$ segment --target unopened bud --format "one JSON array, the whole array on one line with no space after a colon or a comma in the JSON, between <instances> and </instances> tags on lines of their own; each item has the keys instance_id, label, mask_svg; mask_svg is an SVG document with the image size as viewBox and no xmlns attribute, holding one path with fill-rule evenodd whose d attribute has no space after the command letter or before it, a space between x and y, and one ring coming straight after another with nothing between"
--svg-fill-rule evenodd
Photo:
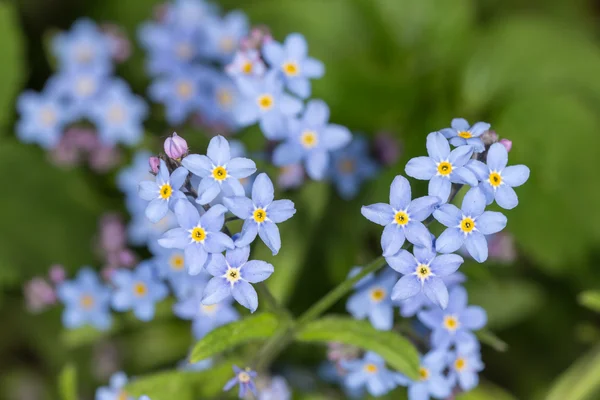
<instances>
[{"instance_id":1,"label":"unopened bud","mask_svg":"<svg viewBox=\"0 0 600 400\"><path fill-rule=\"evenodd\" d=\"M180 160L183 156L187 154L188 150L188 146L186 141L175 133L173 135L165 140L164 145L164 149L167 156L175 160Z\"/></svg>"},{"instance_id":2,"label":"unopened bud","mask_svg":"<svg viewBox=\"0 0 600 400\"><path fill-rule=\"evenodd\" d=\"M61 265L56 264L51 266L49 273L50 280L55 284L57 284L63 282L66 278L66 273L64 267Z\"/></svg>"},{"instance_id":3,"label":"unopened bud","mask_svg":"<svg viewBox=\"0 0 600 400\"><path fill-rule=\"evenodd\" d=\"M160 159L158 157L154 156L153 156L149 158L149 163L150 169L152 173L157 174L159 170L160 163Z\"/></svg>"},{"instance_id":4,"label":"unopened bud","mask_svg":"<svg viewBox=\"0 0 600 400\"><path fill-rule=\"evenodd\" d=\"M506 148L507 152L510 152L512 148L512 141L507 139L502 139L498 142L500 143Z\"/></svg>"}]
</instances>

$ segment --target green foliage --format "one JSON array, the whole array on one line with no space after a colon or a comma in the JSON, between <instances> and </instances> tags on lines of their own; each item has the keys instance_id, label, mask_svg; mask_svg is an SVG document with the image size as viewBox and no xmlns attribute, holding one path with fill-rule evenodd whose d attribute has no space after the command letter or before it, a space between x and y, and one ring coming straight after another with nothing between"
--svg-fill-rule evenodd
<instances>
[{"instance_id":1,"label":"green foliage","mask_svg":"<svg viewBox=\"0 0 600 400\"><path fill-rule=\"evenodd\" d=\"M460 394L456 396L456 400L517 400L512 395L508 393L504 390L496 386L486 382L482 382L479 386L469 392Z\"/></svg>"},{"instance_id":2,"label":"green foliage","mask_svg":"<svg viewBox=\"0 0 600 400\"><path fill-rule=\"evenodd\" d=\"M195 344L189 360L193 363L216 355L226 350L230 350L235 347L248 342L268 339L276 330L279 324L278 317L273 314L267 313L258 313L258 314L246 317L240 320L220 327L212 331Z\"/></svg>"},{"instance_id":3,"label":"green foliage","mask_svg":"<svg viewBox=\"0 0 600 400\"><path fill-rule=\"evenodd\" d=\"M397 333L386 331L380 331L372 327L369 322L356 320L349 317L329 316L309 323L298 332L297 339L303 342L337 342L355 346L366 350L375 352L384 358L391 367L414 379L418 378L419 359L417 350L409 341Z\"/></svg>"},{"instance_id":4,"label":"green foliage","mask_svg":"<svg viewBox=\"0 0 600 400\"><path fill-rule=\"evenodd\" d=\"M545 400L590 400L597 399L600 394L600 346L599 344L578 360L555 381L549 390Z\"/></svg>"},{"instance_id":5,"label":"green foliage","mask_svg":"<svg viewBox=\"0 0 600 400\"><path fill-rule=\"evenodd\" d=\"M2 2L0 5L0 49L2 49L2 61L0 64L0 128L8 125L14 112L14 101L18 92L22 89L21 87L25 77L26 67L24 61L24 43L21 31L18 24L18 16L14 6L8 2Z\"/></svg>"},{"instance_id":6,"label":"green foliage","mask_svg":"<svg viewBox=\"0 0 600 400\"><path fill-rule=\"evenodd\" d=\"M60 392L61 400L77 400L77 372L75 366L72 364L67 364L63 369L60 374L59 379L59 388Z\"/></svg>"},{"instance_id":7,"label":"green foliage","mask_svg":"<svg viewBox=\"0 0 600 400\"><path fill-rule=\"evenodd\" d=\"M583 292L579 294L578 299L579 303L584 306L596 312L600 312L600 290L589 290Z\"/></svg>"},{"instance_id":8,"label":"green foliage","mask_svg":"<svg viewBox=\"0 0 600 400\"><path fill-rule=\"evenodd\" d=\"M476 332L477 338L483 343L488 345L497 351L501 352L505 352L508 348L508 344L501 339L488 329L484 328Z\"/></svg>"}]
</instances>

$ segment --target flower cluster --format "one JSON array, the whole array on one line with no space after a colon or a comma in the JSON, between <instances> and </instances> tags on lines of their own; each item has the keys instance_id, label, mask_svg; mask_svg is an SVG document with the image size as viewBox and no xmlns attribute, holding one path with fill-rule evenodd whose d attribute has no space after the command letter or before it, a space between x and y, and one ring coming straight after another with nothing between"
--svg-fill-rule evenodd
<instances>
[{"instance_id":1,"label":"flower cluster","mask_svg":"<svg viewBox=\"0 0 600 400\"><path fill-rule=\"evenodd\" d=\"M66 148L81 147L83 152L103 152L119 143L131 146L137 144L141 140L143 132L142 121L146 118L147 107L143 100L132 93L127 83L113 76L114 62L120 54L114 35L101 31L91 20L83 19L76 22L69 32L56 35L53 39L51 49L56 61L58 72L48 80L42 93L27 91L18 98L17 107L20 117L16 129L18 137L23 141L36 143L47 149L52 149L62 144L63 152L59 155L64 155ZM70 125L90 123L94 126L98 140L92 143L94 149L88 149L73 143L76 139L62 135Z\"/></svg>"}]
</instances>

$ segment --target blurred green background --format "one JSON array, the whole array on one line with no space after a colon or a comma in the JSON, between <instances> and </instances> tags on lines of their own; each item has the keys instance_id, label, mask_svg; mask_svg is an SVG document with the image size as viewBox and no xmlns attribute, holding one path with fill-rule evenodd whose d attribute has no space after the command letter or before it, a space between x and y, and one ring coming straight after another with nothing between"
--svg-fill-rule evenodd
<instances>
[{"instance_id":1,"label":"blurred green background","mask_svg":"<svg viewBox=\"0 0 600 400\"><path fill-rule=\"evenodd\" d=\"M401 173L408 158L424 153L426 133L446 127L453 117L488 121L500 136L512 139L511 163L526 163L532 171L530 181L518 190L520 206L508 213L508 231L514 235L519 254L514 264L465 264L471 302L487 308L490 328L509 345L508 352L498 352L484 345L484 385L471 399L543 399L561 374L575 361L589 354L560 384L569 389L564 399L600 399L600 366L595 347L600 341L600 317L580 303L582 291L600 289L600 2L589 0L226 0L218 2L226 9L238 8L247 12L253 24L265 23L279 41L293 31L306 35L312 55L324 61L327 75L314 84L314 96L328 101L334 121L371 136L380 130L392 132L403 142L403 154L396 166L383 171L352 202L344 202L325 184L311 184L292 196L306 217L287 224L282 231L285 246L273 264L283 272L271 283L277 295L286 300L294 313L302 311L343 278L352 265L360 265L378 255L378 229L360 216L360 205L385 200L392 177ZM88 334L65 335L60 325L60 309L33 316L25 311L22 293L24 281L46 273L51 263L63 263L72 274L82 265L99 265L92 245L98 218L104 211L125 211L121 194L114 187L114 174L99 176L86 169L64 170L51 165L41 148L19 143L14 136L15 98L25 87L40 90L52 71L45 49L50 32L68 28L76 18L85 16L122 25L134 42L137 24L152 17L155 0L0 0L0 173L2 184L0 204L0 397L19 400L56 398L56 376L68 360L77 364L81 394L89 397L96 386L106 381L106 372L99 371L104 356L111 356L133 375L172 365L184 357L189 344L188 325L173 321L166 310L151 327L129 321L117 331L93 342ZM139 95L145 93L148 81L143 72L143 54L137 46L131 59L117 69ZM157 150L167 129L158 106L146 126L150 136L146 144ZM284 356L307 367L314 366L322 355L311 356L292 350ZM422 182L416 186L423 194L426 189ZM494 391L501 386L507 394Z\"/></svg>"}]
</instances>

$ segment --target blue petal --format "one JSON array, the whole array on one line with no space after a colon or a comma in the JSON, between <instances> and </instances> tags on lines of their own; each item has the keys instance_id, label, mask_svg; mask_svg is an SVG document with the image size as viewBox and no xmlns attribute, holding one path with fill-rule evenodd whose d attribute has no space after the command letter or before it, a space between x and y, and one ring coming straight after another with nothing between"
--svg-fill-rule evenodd
<instances>
[{"instance_id":1,"label":"blue petal","mask_svg":"<svg viewBox=\"0 0 600 400\"><path fill-rule=\"evenodd\" d=\"M507 222L507 218L502 213L498 212L486 211L481 216L476 219L476 229L485 235L493 234L498 232L505 228Z\"/></svg>"},{"instance_id":2,"label":"blue petal","mask_svg":"<svg viewBox=\"0 0 600 400\"><path fill-rule=\"evenodd\" d=\"M477 373L472 371L464 371L458 374L458 380L460 388L465 391L469 391L473 389L478 386L479 381L479 377Z\"/></svg>"},{"instance_id":3,"label":"blue petal","mask_svg":"<svg viewBox=\"0 0 600 400\"><path fill-rule=\"evenodd\" d=\"M227 249L231 249L236 248L232 240L229 236L222 232L211 232L205 240L204 245L205 250L209 253L221 253Z\"/></svg>"},{"instance_id":4,"label":"blue petal","mask_svg":"<svg viewBox=\"0 0 600 400\"><path fill-rule=\"evenodd\" d=\"M441 309L437 308L432 308L425 311L418 312L418 318L420 322L430 329L434 330L439 327L440 327L443 321L444 315Z\"/></svg>"},{"instance_id":5,"label":"blue petal","mask_svg":"<svg viewBox=\"0 0 600 400\"><path fill-rule=\"evenodd\" d=\"M287 36L284 43L285 50L288 56L292 57L296 60L301 60L306 58L308 49L307 43L303 35L296 33L292 33Z\"/></svg>"},{"instance_id":6,"label":"blue petal","mask_svg":"<svg viewBox=\"0 0 600 400\"><path fill-rule=\"evenodd\" d=\"M258 233L263 242L267 245L274 255L278 253L281 247L281 242L279 230L277 226L272 222L266 221L259 225L258 229Z\"/></svg>"},{"instance_id":7,"label":"blue petal","mask_svg":"<svg viewBox=\"0 0 600 400\"><path fill-rule=\"evenodd\" d=\"M470 127L470 126L467 120L463 118L454 118L451 122L451 127L454 129L458 131L468 131Z\"/></svg>"},{"instance_id":8,"label":"blue petal","mask_svg":"<svg viewBox=\"0 0 600 400\"><path fill-rule=\"evenodd\" d=\"M167 166L164 160L161 159L160 162L159 169L157 177L157 181L163 182L167 182L169 178L169 171Z\"/></svg>"},{"instance_id":9,"label":"blue petal","mask_svg":"<svg viewBox=\"0 0 600 400\"><path fill-rule=\"evenodd\" d=\"M516 187L522 185L529 179L530 171L528 167L524 165L507 166L502 172L502 176L503 182L512 187Z\"/></svg>"},{"instance_id":10,"label":"blue petal","mask_svg":"<svg viewBox=\"0 0 600 400\"><path fill-rule=\"evenodd\" d=\"M435 375L430 378L428 382L429 390L432 396L439 399L448 397L452 393L452 388L449 382L441 375Z\"/></svg>"},{"instance_id":11,"label":"blue petal","mask_svg":"<svg viewBox=\"0 0 600 400\"><path fill-rule=\"evenodd\" d=\"M482 162L478 160L471 160L465 164L465 167L473 172L479 181L483 181L487 179L489 175L490 172L488 166Z\"/></svg>"},{"instance_id":12,"label":"blue petal","mask_svg":"<svg viewBox=\"0 0 600 400\"><path fill-rule=\"evenodd\" d=\"M401 227L394 223L393 223L386 226L382 234L381 241L381 245L383 252L383 257L389 257L395 255L400 249L404 243L405 239L405 235L404 231Z\"/></svg>"},{"instance_id":13,"label":"blue petal","mask_svg":"<svg viewBox=\"0 0 600 400\"><path fill-rule=\"evenodd\" d=\"M304 99L309 97L311 93L311 84L308 78L297 77L289 80L288 79L287 86L291 93L295 94L299 97Z\"/></svg>"},{"instance_id":14,"label":"blue petal","mask_svg":"<svg viewBox=\"0 0 600 400\"><path fill-rule=\"evenodd\" d=\"M158 185L154 182L150 181L141 181L138 188L138 193L141 198L147 201L153 200L159 197L159 189Z\"/></svg>"},{"instance_id":15,"label":"blue petal","mask_svg":"<svg viewBox=\"0 0 600 400\"><path fill-rule=\"evenodd\" d=\"M244 187L238 179L233 178L231 179L227 179L222 183L221 187L221 191L224 195L229 197L236 196L245 196L245 191Z\"/></svg>"},{"instance_id":16,"label":"blue petal","mask_svg":"<svg viewBox=\"0 0 600 400\"><path fill-rule=\"evenodd\" d=\"M495 193L495 199L497 204L501 207L509 210L515 208L518 204L518 198L515 191L510 186L506 185L502 185L498 187Z\"/></svg>"},{"instance_id":17,"label":"blue petal","mask_svg":"<svg viewBox=\"0 0 600 400\"><path fill-rule=\"evenodd\" d=\"M241 247L229 250L226 253L226 259L228 264L234 268L238 268L244 265L248 261L250 254L250 247L248 246Z\"/></svg>"},{"instance_id":18,"label":"blue petal","mask_svg":"<svg viewBox=\"0 0 600 400\"><path fill-rule=\"evenodd\" d=\"M340 125L334 124L329 124L323 129L321 137L321 143L324 148L328 150L335 150L340 149L346 146L352 140L352 135L348 128Z\"/></svg>"},{"instance_id":19,"label":"blue petal","mask_svg":"<svg viewBox=\"0 0 600 400\"><path fill-rule=\"evenodd\" d=\"M449 155L448 160L452 165L455 168L461 167L465 165L470 159L473 153L473 148L469 146L462 146L453 150Z\"/></svg>"},{"instance_id":20,"label":"blue petal","mask_svg":"<svg viewBox=\"0 0 600 400\"><path fill-rule=\"evenodd\" d=\"M505 147L500 143L493 143L488 151L487 160L487 164L491 171L502 171L506 166L508 159L508 153Z\"/></svg>"},{"instance_id":21,"label":"blue petal","mask_svg":"<svg viewBox=\"0 0 600 400\"><path fill-rule=\"evenodd\" d=\"M242 267L241 272L243 279L251 283L256 283L261 282L269 278L274 271L274 266L264 261L256 260L249 261Z\"/></svg>"},{"instance_id":22,"label":"blue petal","mask_svg":"<svg viewBox=\"0 0 600 400\"><path fill-rule=\"evenodd\" d=\"M488 249L487 242L484 235L481 232L474 231L469 235L468 235L465 241L466 248L469 253L474 259L480 263L486 262L488 255Z\"/></svg>"},{"instance_id":23,"label":"blue petal","mask_svg":"<svg viewBox=\"0 0 600 400\"><path fill-rule=\"evenodd\" d=\"M429 394L428 385L424 382L419 382L411 384L408 389L408 400L430 400Z\"/></svg>"},{"instance_id":24,"label":"blue petal","mask_svg":"<svg viewBox=\"0 0 600 400\"><path fill-rule=\"evenodd\" d=\"M441 133L437 132L431 132L427 137L427 141L426 145L429 156L434 160L439 162L447 159L450 153L450 148L449 144L447 140Z\"/></svg>"},{"instance_id":25,"label":"blue petal","mask_svg":"<svg viewBox=\"0 0 600 400\"><path fill-rule=\"evenodd\" d=\"M178 167L172 174L170 178L171 185L174 190L179 190L184 183L189 173L187 169L183 167Z\"/></svg>"},{"instance_id":26,"label":"blue petal","mask_svg":"<svg viewBox=\"0 0 600 400\"><path fill-rule=\"evenodd\" d=\"M208 157L203 155L192 154L185 157L182 161L182 165L191 172L196 175L202 178L209 176L213 168L213 163Z\"/></svg>"},{"instance_id":27,"label":"blue petal","mask_svg":"<svg viewBox=\"0 0 600 400\"><path fill-rule=\"evenodd\" d=\"M396 210L405 210L409 205L411 201L411 189L410 185L408 181L404 176L398 175L394 179L390 187L390 205Z\"/></svg>"},{"instance_id":28,"label":"blue petal","mask_svg":"<svg viewBox=\"0 0 600 400\"><path fill-rule=\"evenodd\" d=\"M456 136L458 131L452 128L445 128L438 131L447 139L449 139Z\"/></svg>"},{"instance_id":29,"label":"blue petal","mask_svg":"<svg viewBox=\"0 0 600 400\"><path fill-rule=\"evenodd\" d=\"M446 276L451 274L458 270L459 266L464 262L463 258L458 255L454 254L443 254L445 255L440 255L434 258L430 265L432 272L437 276Z\"/></svg>"},{"instance_id":30,"label":"blue petal","mask_svg":"<svg viewBox=\"0 0 600 400\"><path fill-rule=\"evenodd\" d=\"M468 300L468 296L465 288L461 286L455 286L450 292L450 296L449 303L448 307L446 311L449 313L460 313L464 310L467 305Z\"/></svg>"},{"instance_id":31,"label":"blue petal","mask_svg":"<svg viewBox=\"0 0 600 400\"><path fill-rule=\"evenodd\" d=\"M282 114L288 117L294 116L301 112L303 108L303 103L298 99L292 96L286 94L282 94L279 100L280 103L279 106Z\"/></svg>"},{"instance_id":32,"label":"blue petal","mask_svg":"<svg viewBox=\"0 0 600 400\"><path fill-rule=\"evenodd\" d=\"M273 40L272 41L268 41L263 45L262 49L262 53L266 61L271 65L277 66L283 63L285 55L283 47L281 44Z\"/></svg>"},{"instance_id":33,"label":"blue petal","mask_svg":"<svg viewBox=\"0 0 600 400\"><path fill-rule=\"evenodd\" d=\"M428 192L429 196L434 196L440 199L441 203L445 203L448 201L451 191L451 184L450 180L446 177L442 176L434 176L430 181L428 187Z\"/></svg>"},{"instance_id":34,"label":"blue petal","mask_svg":"<svg viewBox=\"0 0 600 400\"><path fill-rule=\"evenodd\" d=\"M212 275L218 277L222 277L228 269L227 264L225 257L221 254L217 253L218 254L213 254L210 260L206 266L206 271Z\"/></svg>"},{"instance_id":35,"label":"blue petal","mask_svg":"<svg viewBox=\"0 0 600 400\"><path fill-rule=\"evenodd\" d=\"M376 329L381 330L390 330L393 325L393 319L394 310L392 304L378 304L372 308L369 314L369 319L371 323Z\"/></svg>"},{"instance_id":36,"label":"blue petal","mask_svg":"<svg viewBox=\"0 0 600 400\"><path fill-rule=\"evenodd\" d=\"M204 205L209 203L214 200L221 190L220 186L214 178L209 175L201 180L197 190L198 194L197 203Z\"/></svg>"},{"instance_id":37,"label":"blue petal","mask_svg":"<svg viewBox=\"0 0 600 400\"><path fill-rule=\"evenodd\" d=\"M197 225L200 219L199 211L187 200L183 200L179 200L175 203L174 210L175 215L180 226L185 229L191 229Z\"/></svg>"},{"instance_id":38,"label":"blue petal","mask_svg":"<svg viewBox=\"0 0 600 400\"><path fill-rule=\"evenodd\" d=\"M247 246L253 242L256 237L258 233L258 224L253 220L246 220L243 225L242 230L239 237L236 239L235 244L237 247Z\"/></svg>"},{"instance_id":39,"label":"blue petal","mask_svg":"<svg viewBox=\"0 0 600 400\"><path fill-rule=\"evenodd\" d=\"M253 174L256 170L256 164L251 160L247 158L238 157L230 160L227 164L227 173L233 177L238 179L245 178Z\"/></svg>"},{"instance_id":40,"label":"blue petal","mask_svg":"<svg viewBox=\"0 0 600 400\"><path fill-rule=\"evenodd\" d=\"M169 211L168 206L168 202L160 198L156 198L149 203L145 211L145 215L151 222L156 223L162 219L167 213Z\"/></svg>"},{"instance_id":41,"label":"blue petal","mask_svg":"<svg viewBox=\"0 0 600 400\"><path fill-rule=\"evenodd\" d=\"M265 208L273 202L274 196L274 188L272 182L266 173L260 173L256 178L253 184L252 191L252 199L255 205L260 208Z\"/></svg>"},{"instance_id":42,"label":"blue petal","mask_svg":"<svg viewBox=\"0 0 600 400\"><path fill-rule=\"evenodd\" d=\"M432 179L435 175L437 171L436 165L433 159L429 157L422 156L420 157L413 158L406 164L405 171L407 175L416 179L423 180L428 180Z\"/></svg>"},{"instance_id":43,"label":"blue petal","mask_svg":"<svg viewBox=\"0 0 600 400\"><path fill-rule=\"evenodd\" d=\"M242 196L238 196L234 197L227 197L223 198L223 203L227 208L231 212L239 218L244 219L251 217L253 211L254 205L252 201L246 197Z\"/></svg>"},{"instance_id":44,"label":"blue petal","mask_svg":"<svg viewBox=\"0 0 600 400\"><path fill-rule=\"evenodd\" d=\"M220 231L224 224L224 214L228 211L223 205L217 204L214 205L206 212L200 217L200 223L203 228L210 232L215 232Z\"/></svg>"},{"instance_id":45,"label":"blue petal","mask_svg":"<svg viewBox=\"0 0 600 400\"><path fill-rule=\"evenodd\" d=\"M408 207L407 212L411 220L422 221L429 217L433 212L440 201L438 197L434 196L425 196L416 199L412 201Z\"/></svg>"},{"instance_id":46,"label":"blue petal","mask_svg":"<svg viewBox=\"0 0 600 400\"><path fill-rule=\"evenodd\" d=\"M426 247L432 245L431 234L427 228L423 223L413 220L405 226L404 232L407 240L417 246L421 246Z\"/></svg>"},{"instance_id":47,"label":"blue petal","mask_svg":"<svg viewBox=\"0 0 600 400\"><path fill-rule=\"evenodd\" d=\"M153 303L148 302L144 302L133 307L133 311L134 315L140 320L146 322L152 320L154 316L155 312L155 308Z\"/></svg>"},{"instance_id":48,"label":"blue petal","mask_svg":"<svg viewBox=\"0 0 600 400\"><path fill-rule=\"evenodd\" d=\"M350 296L346 304L346 308L349 313L356 319L364 319L368 314L369 309L371 308L371 304L365 297L364 292L358 292Z\"/></svg>"},{"instance_id":49,"label":"blue petal","mask_svg":"<svg viewBox=\"0 0 600 400\"><path fill-rule=\"evenodd\" d=\"M283 143L276 147L274 151L272 161L274 165L279 166L284 166L288 165L297 164L301 160L304 153L303 149L298 145L290 143Z\"/></svg>"},{"instance_id":50,"label":"blue petal","mask_svg":"<svg viewBox=\"0 0 600 400\"><path fill-rule=\"evenodd\" d=\"M482 328L486 325L487 321L487 316L486 312L482 307L476 306L469 306L462 312L459 318L462 325L466 328L470 330L478 330Z\"/></svg>"},{"instance_id":51,"label":"blue petal","mask_svg":"<svg viewBox=\"0 0 600 400\"><path fill-rule=\"evenodd\" d=\"M472 135L476 137L480 136L485 132L489 130L491 126L489 123L481 122L476 122L469 130Z\"/></svg>"},{"instance_id":52,"label":"blue petal","mask_svg":"<svg viewBox=\"0 0 600 400\"><path fill-rule=\"evenodd\" d=\"M280 223L285 221L292 217L296 212L294 204L291 200L274 200L269 206L267 211L267 215L270 220L275 223Z\"/></svg>"},{"instance_id":53,"label":"blue petal","mask_svg":"<svg viewBox=\"0 0 600 400\"><path fill-rule=\"evenodd\" d=\"M466 140L466 145L472 147L475 153L480 153L484 152L485 148L484 144L480 137L473 137Z\"/></svg>"},{"instance_id":54,"label":"blue petal","mask_svg":"<svg viewBox=\"0 0 600 400\"><path fill-rule=\"evenodd\" d=\"M390 257L386 257L386 261L391 268L400 273L406 275L414 273L417 266L417 262L412 254L406 250L401 249L397 254Z\"/></svg>"},{"instance_id":55,"label":"blue petal","mask_svg":"<svg viewBox=\"0 0 600 400\"><path fill-rule=\"evenodd\" d=\"M190 239L189 234L185 229L180 228L176 228L168 231L157 241L159 245L165 248L171 248L184 249L189 242Z\"/></svg>"},{"instance_id":56,"label":"blue petal","mask_svg":"<svg viewBox=\"0 0 600 400\"><path fill-rule=\"evenodd\" d=\"M452 204L444 204L437 209L433 213L434 218L443 225L447 227L457 227L462 219L462 212L457 207Z\"/></svg>"},{"instance_id":57,"label":"blue petal","mask_svg":"<svg viewBox=\"0 0 600 400\"><path fill-rule=\"evenodd\" d=\"M231 294L231 289L230 285L225 278L221 277L213 277L207 284L204 290L202 300L202 305L209 305L216 304L220 302L226 298Z\"/></svg>"},{"instance_id":58,"label":"blue petal","mask_svg":"<svg viewBox=\"0 0 600 400\"><path fill-rule=\"evenodd\" d=\"M418 278L414 275L405 275L397 282L392 291L391 299L396 301L399 300L404 300L412 297L418 294L421 290L421 283Z\"/></svg>"},{"instance_id":59,"label":"blue petal","mask_svg":"<svg viewBox=\"0 0 600 400\"><path fill-rule=\"evenodd\" d=\"M259 125L261 130L266 138L270 140L276 140L283 139L286 135L286 129L285 118L283 114L275 111L271 111L261 116Z\"/></svg>"},{"instance_id":60,"label":"blue petal","mask_svg":"<svg viewBox=\"0 0 600 400\"><path fill-rule=\"evenodd\" d=\"M483 212L485 208L486 204L486 199L484 193L478 187L474 187L469 190L465 196L463 200L461 209L464 215L474 218L480 216Z\"/></svg>"},{"instance_id":61,"label":"blue petal","mask_svg":"<svg viewBox=\"0 0 600 400\"><path fill-rule=\"evenodd\" d=\"M389 224L393 221L394 217L394 213L390 205L383 203L377 203L367 206L362 206L361 211L362 215L369 220L377 224L384 226Z\"/></svg>"},{"instance_id":62,"label":"blue petal","mask_svg":"<svg viewBox=\"0 0 600 400\"><path fill-rule=\"evenodd\" d=\"M437 238L436 243L436 248L438 252L443 253L450 253L454 252L460 248L463 244L465 239L464 234L459 229L455 228L448 228Z\"/></svg>"},{"instance_id":63,"label":"blue petal","mask_svg":"<svg viewBox=\"0 0 600 400\"><path fill-rule=\"evenodd\" d=\"M448 291L445 285L441 279L435 276L431 276L424 282L423 289L424 294L434 303L444 309L448 306L448 297L449 299Z\"/></svg>"},{"instance_id":64,"label":"blue petal","mask_svg":"<svg viewBox=\"0 0 600 400\"><path fill-rule=\"evenodd\" d=\"M206 263L208 256L207 252L202 246L195 244L190 244L185 247L184 252L185 262L188 268L189 275L197 275L202 269Z\"/></svg>"},{"instance_id":65,"label":"blue petal","mask_svg":"<svg viewBox=\"0 0 600 400\"><path fill-rule=\"evenodd\" d=\"M466 184L473 187L477 186L479 182L478 182L477 178L473 172L465 167L460 167L453 170L450 176L450 181L454 183L462 184Z\"/></svg>"},{"instance_id":66,"label":"blue petal","mask_svg":"<svg viewBox=\"0 0 600 400\"><path fill-rule=\"evenodd\" d=\"M327 169L329 162L329 154L325 151L320 151L317 150L310 152L306 160L306 169L307 173L312 179L316 180L320 180L324 179Z\"/></svg>"},{"instance_id":67,"label":"blue petal","mask_svg":"<svg viewBox=\"0 0 600 400\"><path fill-rule=\"evenodd\" d=\"M238 303L247 308L251 311L251 313L255 312L258 306L258 297L256 291L251 284L243 280L241 280L236 283L231 292L234 298Z\"/></svg>"},{"instance_id":68,"label":"blue petal","mask_svg":"<svg viewBox=\"0 0 600 400\"><path fill-rule=\"evenodd\" d=\"M230 159L230 149L228 141L224 137L219 135L212 138L208 145L207 152L207 156L212 160L215 165L220 166L226 164Z\"/></svg>"},{"instance_id":69,"label":"blue petal","mask_svg":"<svg viewBox=\"0 0 600 400\"><path fill-rule=\"evenodd\" d=\"M323 100L310 100L307 104L306 109L302 118L303 123L311 128L319 128L323 126L328 122L330 113L329 107L327 105Z\"/></svg>"}]
</instances>

